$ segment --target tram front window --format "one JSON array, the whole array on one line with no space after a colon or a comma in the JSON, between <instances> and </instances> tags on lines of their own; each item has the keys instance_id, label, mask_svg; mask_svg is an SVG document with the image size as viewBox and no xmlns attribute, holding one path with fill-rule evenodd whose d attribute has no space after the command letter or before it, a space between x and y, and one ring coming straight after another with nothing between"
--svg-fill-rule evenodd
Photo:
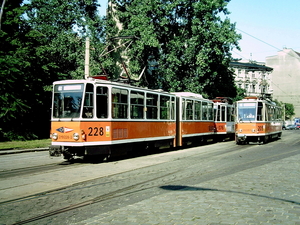
<instances>
[{"instance_id":1,"label":"tram front window","mask_svg":"<svg viewBox=\"0 0 300 225\"><path fill-rule=\"evenodd\" d=\"M53 110L53 117L56 118L79 118L83 93L83 84L67 84L65 85L55 85L54 89Z\"/></svg>"},{"instance_id":2,"label":"tram front window","mask_svg":"<svg viewBox=\"0 0 300 225\"><path fill-rule=\"evenodd\" d=\"M256 117L256 103L238 103L238 117L240 122L246 121L244 122L250 121L254 121Z\"/></svg>"}]
</instances>

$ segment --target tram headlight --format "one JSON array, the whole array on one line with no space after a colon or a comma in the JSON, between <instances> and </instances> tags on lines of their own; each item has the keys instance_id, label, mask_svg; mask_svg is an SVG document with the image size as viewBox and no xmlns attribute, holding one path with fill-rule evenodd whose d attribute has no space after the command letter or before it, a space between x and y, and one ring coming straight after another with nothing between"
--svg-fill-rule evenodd
<instances>
[{"instance_id":1,"label":"tram headlight","mask_svg":"<svg viewBox=\"0 0 300 225\"><path fill-rule=\"evenodd\" d=\"M252 129L252 132L255 133L255 129Z\"/></svg>"},{"instance_id":2,"label":"tram headlight","mask_svg":"<svg viewBox=\"0 0 300 225\"><path fill-rule=\"evenodd\" d=\"M73 136L74 141L75 140L79 140L79 134L78 133L74 133Z\"/></svg>"},{"instance_id":3,"label":"tram headlight","mask_svg":"<svg viewBox=\"0 0 300 225\"><path fill-rule=\"evenodd\" d=\"M242 129L239 129L240 134L242 131Z\"/></svg>"},{"instance_id":4,"label":"tram headlight","mask_svg":"<svg viewBox=\"0 0 300 225\"><path fill-rule=\"evenodd\" d=\"M53 140L57 140L58 138L58 134L57 133L53 133L51 136Z\"/></svg>"}]
</instances>

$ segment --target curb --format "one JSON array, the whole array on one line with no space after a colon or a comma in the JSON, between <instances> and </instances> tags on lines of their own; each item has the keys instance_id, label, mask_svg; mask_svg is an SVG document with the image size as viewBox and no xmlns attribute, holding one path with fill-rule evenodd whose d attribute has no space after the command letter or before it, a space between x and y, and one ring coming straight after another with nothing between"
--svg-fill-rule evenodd
<instances>
[{"instance_id":1,"label":"curb","mask_svg":"<svg viewBox=\"0 0 300 225\"><path fill-rule=\"evenodd\" d=\"M30 152L45 151L49 151L49 148L37 148L33 149L1 149L0 151L0 155L14 154L23 153Z\"/></svg>"}]
</instances>

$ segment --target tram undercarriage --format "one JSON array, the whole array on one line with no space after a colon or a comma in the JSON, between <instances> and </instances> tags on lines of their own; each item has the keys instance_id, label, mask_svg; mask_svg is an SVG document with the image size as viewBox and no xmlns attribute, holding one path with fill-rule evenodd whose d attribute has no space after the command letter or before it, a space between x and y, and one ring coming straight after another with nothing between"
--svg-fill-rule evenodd
<instances>
[{"instance_id":1,"label":"tram undercarriage","mask_svg":"<svg viewBox=\"0 0 300 225\"><path fill-rule=\"evenodd\" d=\"M281 132L279 133L272 134L260 136L239 135L236 135L236 144L240 145L243 144L248 144L249 142L262 143L264 144L269 142L273 140L281 138L282 133Z\"/></svg>"},{"instance_id":2,"label":"tram undercarriage","mask_svg":"<svg viewBox=\"0 0 300 225\"><path fill-rule=\"evenodd\" d=\"M173 140L164 140L149 142L141 142L121 144L110 145L88 146L68 146L50 145L49 152L50 156L60 157L62 154L65 160L71 161L76 157L81 157L93 159L98 160L105 160L111 157L115 157L120 156L127 155L134 152L140 154L149 154L149 150L169 148L173 146Z\"/></svg>"}]
</instances>

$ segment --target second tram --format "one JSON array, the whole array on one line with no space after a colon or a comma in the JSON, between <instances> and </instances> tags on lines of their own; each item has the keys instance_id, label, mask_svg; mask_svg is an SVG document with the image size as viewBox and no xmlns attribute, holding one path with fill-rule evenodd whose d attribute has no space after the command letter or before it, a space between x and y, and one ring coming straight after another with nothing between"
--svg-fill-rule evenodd
<instances>
[{"instance_id":1,"label":"second tram","mask_svg":"<svg viewBox=\"0 0 300 225\"><path fill-rule=\"evenodd\" d=\"M251 142L261 142L265 143L272 139L280 138L282 134L282 113L281 108L274 103L268 100L260 99L256 97L246 97L246 98L235 103L236 114L236 118L235 139L237 144L243 144Z\"/></svg>"}]
</instances>

